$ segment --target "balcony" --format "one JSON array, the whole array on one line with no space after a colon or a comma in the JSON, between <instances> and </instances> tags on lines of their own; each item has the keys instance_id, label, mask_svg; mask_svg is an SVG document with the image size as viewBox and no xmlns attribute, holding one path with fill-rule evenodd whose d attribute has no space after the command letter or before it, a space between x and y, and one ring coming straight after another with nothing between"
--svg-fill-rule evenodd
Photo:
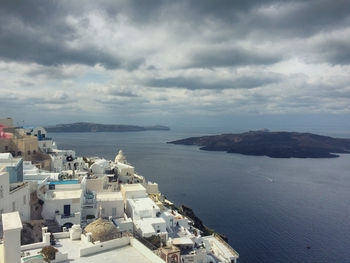
<instances>
[{"instance_id":1,"label":"balcony","mask_svg":"<svg viewBox=\"0 0 350 263\"><path fill-rule=\"evenodd\" d=\"M84 207L88 207L95 208L96 206L96 197L95 193L91 192L87 192L89 193L85 193L83 201L83 205Z\"/></svg>"}]
</instances>

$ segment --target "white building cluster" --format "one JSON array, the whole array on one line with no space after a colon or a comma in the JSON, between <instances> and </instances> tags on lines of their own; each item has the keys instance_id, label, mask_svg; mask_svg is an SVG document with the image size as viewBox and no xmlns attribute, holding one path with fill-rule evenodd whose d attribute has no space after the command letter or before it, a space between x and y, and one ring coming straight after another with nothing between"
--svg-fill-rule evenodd
<instances>
[{"instance_id":1,"label":"white building cluster","mask_svg":"<svg viewBox=\"0 0 350 263\"><path fill-rule=\"evenodd\" d=\"M98 157L82 158L76 156L74 151L57 149L56 145L43 128L24 128L23 133L38 137L40 149L51 157L51 171L45 171L36 167L29 162L24 162L23 169L24 182L10 184L9 174L4 167L0 169L0 211L2 215L3 233L3 241L0 247L0 263L11 262L44 262L42 248L50 245L57 248L56 259L50 262L95 262L102 258L106 262L170 262L197 263L236 262L239 256L228 244L216 236L201 237L201 230L196 229L191 221L170 206L171 202L165 199L158 189L158 184L149 182L135 172L135 168L127 162L125 155L120 151L113 162ZM42 242L20 246L19 236L23 221L35 219L30 211L34 208L42 219L57 225L62 231L50 234L47 227L42 229ZM121 261L114 261L118 257Z\"/></svg>"}]
</instances>

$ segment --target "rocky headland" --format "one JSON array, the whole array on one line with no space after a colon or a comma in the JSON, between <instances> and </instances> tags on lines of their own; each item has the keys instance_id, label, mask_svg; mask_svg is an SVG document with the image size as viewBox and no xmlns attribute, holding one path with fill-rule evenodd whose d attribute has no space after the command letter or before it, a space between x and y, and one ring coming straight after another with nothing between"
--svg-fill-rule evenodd
<instances>
[{"instance_id":1,"label":"rocky headland","mask_svg":"<svg viewBox=\"0 0 350 263\"><path fill-rule=\"evenodd\" d=\"M338 154L350 153L350 139L336 138L309 133L287 132L252 131L251 131L238 134L226 134L188 138L174 141L167 143L186 145L195 145L199 146L201 150L212 151L225 151L229 153L237 153L247 155L262 156L266 156L274 158L331 158L338 157Z\"/></svg>"}]
</instances>

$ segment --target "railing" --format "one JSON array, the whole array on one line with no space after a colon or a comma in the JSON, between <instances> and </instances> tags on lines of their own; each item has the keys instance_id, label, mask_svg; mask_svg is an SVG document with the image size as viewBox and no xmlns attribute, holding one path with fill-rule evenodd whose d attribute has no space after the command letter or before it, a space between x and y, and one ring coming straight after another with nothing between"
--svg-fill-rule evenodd
<instances>
[{"instance_id":1,"label":"railing","mask_svg":"<svg viewBox=\"0 0 350 263\"><path fill-rule=\"evenodd\" d=\"M91 198L84 198L84 204L95 204L96 203L96 199L95 198L89 199Z\"/></svg>"},{"instance_id":2,"label":"railing","mask_svg":"<svg viewBox=\"0 0 350 263\"><path fill-rule=\"evenodd\" d=\"M26 182L22 184L17 186L9 191L10 195L11 194L27 186L29 184Z\"/></svg>"},{"instance_id":3,"label":"railing","mask_svg":"<svg viewBox=\"0 0 350 263\"><path fill-rule=\"evenodd\" d=\"M138 233L134 232L133 235L134 237L144 245L150 249L150 250L154 251L158 249L157 247L144 238L140 235Z\"/></svg>"},{"instance_id":4,"label":"railing","mask_svg":"<svg viewBox=\"0 0 350 263\"><path fill-rule=\"evenodd\" d=\"M80 212L78 212L71 214L67 215L61 214L56 214L56 215L55 219L57 223L61 226L65 224L65 223L80 224L81 218Z\"/></svg>"},{"instance_id":5,"label":"railing","mask_svg":"<svg viewBox=\"0 0 350 263\"><path fill-rule=\"evenodd\" d=\"M63 214L61 215L61 219L73 217L75 217L75 214L71 214L67 215Z\"/></svg>"}]
</instances>

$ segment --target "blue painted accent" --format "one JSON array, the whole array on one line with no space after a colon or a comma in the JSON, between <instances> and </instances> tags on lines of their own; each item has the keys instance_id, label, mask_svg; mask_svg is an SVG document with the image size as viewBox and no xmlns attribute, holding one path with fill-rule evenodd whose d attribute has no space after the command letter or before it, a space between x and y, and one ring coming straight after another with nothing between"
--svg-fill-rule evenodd
<instances>
[{"instance_id":1,"label":"blue painted accent","mask_svg":"<svg viewBox=\"0 0 350 263\"><path fill-rule=\"evenodd\" d=\"M9 174L10 179L10 183L24 182L23 181L23 160L22 158L18 160L17 159L17 164L12 166L7 166L6 169Z\"/></svg>"},{"instance_id":2,"label":"blue painted accent","mask_svg":"<svg viewBox=\"0 0 350 263\"><path fill-rule=\"evenodd\" d=\"M52 185L52 184L56 185L57 184L76 184L80 182L77 180L70 180L68 181L56 181L48 182L48 184Z\"/></svg>"},{"instance_id":3,"label":"blue painted accent","mask_svg":"<svg viewBox=\"0 0 350 263\"><path fill-rule=\"evenodd\" d=\"M112 218L111 220L116 227L118 227L118 226L114 219Z\"/></svg>"},{"instance_id":4,"label":"blue painted accent","mask_svg":"<svg viewBox=\"0 0 350 263\"><path fill-rule=\"evenodd\" d=\"M52 138L48 137L43 137L41 134L40 137L38 133L37 139L38 137L38 141L52 140Z\"/></svg>"}]
</instances>

